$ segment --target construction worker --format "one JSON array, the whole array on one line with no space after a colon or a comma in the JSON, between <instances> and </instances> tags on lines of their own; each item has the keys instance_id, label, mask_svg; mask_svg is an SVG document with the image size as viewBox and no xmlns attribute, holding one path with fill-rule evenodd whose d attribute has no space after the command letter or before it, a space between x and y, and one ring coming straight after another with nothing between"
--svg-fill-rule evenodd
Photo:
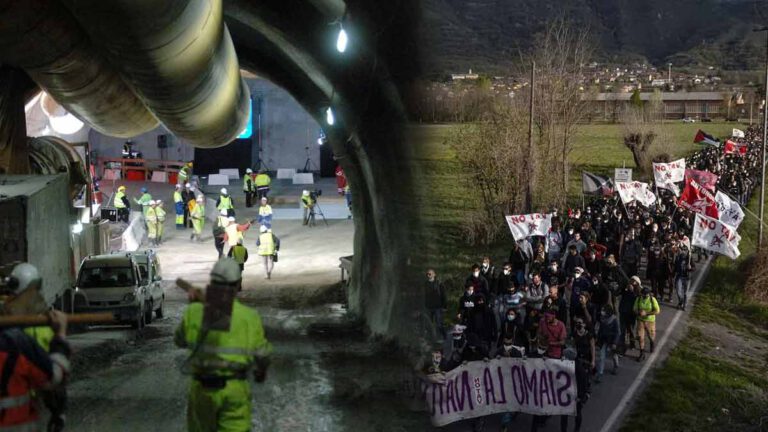
<instances>
[{"instance_id":1,"label":"construction worker","mask_svg":"<svg viewBox=\"0 0 768 432\"><path fill-rule=\"evenodd\" d=\"M233 204L231 196L230 197L226 188L221 188L219 197L216 203L216 208L219 210L226 210L228 216L234 217L235 213Z\"/></svg>"},{"instance_id":2,"label":"construction worker","mask_svg":"<svg viewBox=\"0 0 768 432\"><path fill-rule=\"evenodd\" d=\"M164 231L164 224L166 217L166 212L163 207L163 200L157 200L155 209L157 217L157 239L156 243L158 245L162 244L162 240Z\"/></svg>"},{"instance_id":3,"label":"construction worker","mask_svg":"<svg viewBox=\"0 0 768 432\"><path fill-rule=\"evenodd\" d=\"M272 218L273 214L271 206L268 203L268 197L261 197L261 204L259 208L258 219L258 223L261 225L267 226L267 228L271 228Z\"/></svg>"},{"instance_id":4,"label":"construction worker","mask_svg":"<svg viewBox=\"0 0 768 432\"><path fill-rule=\"evenodd\" d=\"M216 249L218 253L218 257L220 260L223 256L223 250L225 242L225 237L226 233L225 228L228 224L227 210L221 210L216 222L213 227L213 232L214 242Z\"/></svg>"},{"instance_id":5,"label":"construction worker","mask_svg":"<svg viewBox=\"0 0 768 432\"><path fill-rule=\"evenodd\" d=\"M130 206L130 202L125 193L126 187L122 185L119 186L114 198L114 206L117 210L117 220L127 223L129 222Z\"/></svg>"},{"instance_id":6,"label":"construction worker","mask_svg":"<svg viewBox=\"0 0 768 432\"><path fill-rule=\"evenodd\" d=\"M243 177L243 190L245 195L246 203L246 207L252 207L252 199L254 195L255 191L255 187L254 182L252 175L253 172L251 168L246 169L246 173Z\"/></svg>"},{"instance_id":7,"label":"construction worker","mask_svg":"<svg viewBox=\"0 0 768 432\"><path fill-rule=\"evenodd\" d=\"M181 193L184 206L184 223L185 227L190 227L192 226L190 218L190 208L189 204L191 200L195 200L196 198L195 189L190 183L186 183L184 189Z\"/></svg>"},{"instance_id":8,"label":"construction worker","mask_svg":"<svg viewBox=\"0 0 768 432\"><path fill-rule=\"evenodd\" d=\"M201 196L196 199L197 203L192 212L191 216L193 227L193 232L190 237L190 241L194 241L196 237L198 242L202 242L201 234L204 226L205 220L205 215L204 200L202 196Z\"/></svg>"},{"instance_id":9,"label":"construction worker","mask_svg":"<svg viewBox=\"0 0 768 432\"><path fill-rule=\"evenodd\" d=\"M33 327L23 331L17 328L4 328L0 337L0 368L3 372L0 382L0 406L2 410L0 417L0 430L27 431L39 431L37 405L33 397L33 392L40 397L51 412L47 431L63 431L66 393L62 384L69 372L69 363L70 349L65 339L66 333L66 315L57 311L47 312L50 327ZM4 298L2 312L7 315L34 314L48 308L39 293L42 281L36 268L27 262L15 266L9 277L3 279L1 284Z\"/></svg>"},{"instance_id":10,"label":"construction worker","mask_svg":"<svg viewBox=\"0 0 768 432\"><path fill-rule=\"evenodd\" d=\"M157 204L155 200L150 201L148 210L145 213L145 219L146 223L149 242L150 246L158 246L157 235L158 219L156 210L157 208Z\"/></svg>"},{"instance_id":11,"label":"construction worker","mask_svg":"<svg viewBox=\"0 0 768 432\"><path fill-rule=\"evenodd\" d=\"M276 255L279 250L280 244L279 239L274 235L270 229L263 225L260 228L260 234L258 240L257 238L258 255L262 257L264 264L266 276L266 279L271 279L271 273L273 269Z\"/></svg>"},{"instance_id":12,"label":"construction worker","mask_svg":"<svg viewBox=\"0 0 768 432\"><path fill-rule=\"evenodd\" d=\"M138 204L142 206L142 213L146 218L146 213L150 205L150 201L152 201L152 196L148 193L148 189L146 187L142 187L141 190L142 195L139 199L134 198L134 201Z\"/></svg>"},{"instance_id":13,"label":"construction worker","mask_svg":"<svg viewBox=\"0 0 768 432\"><path fill-rule=\"evenodd\" d=\"M178 174L177 184L185 184L191 179L193 163L191 161L182 166Z\"/></svg>"},{"instance_id":14,"label":"construction worker","mask_svg":"<svg viewBox=\"0 0 768 432\"><path fill-rule=\"evenodd\" d=\"M256 191L257 195L260 199L266 197L270 191L271 179L267 173L263 170L259 170L259 172L255 179Z\"/></svg>"},{"instance_id":15,"label":"construction worker","mask_svg":"<svg viewBox=\"0 0 768 432\"><path fill-rule=\"evenodd\" d=\"M230 248L234 247L238 241L243 239L243 232L247 231L250 227L251 223L249 222L245 224L237 224L234 217L227 217L227 224L223 226L225 230L224 239L227 244Z\"/></svg>"},{"instance_id":16,"label":"construction worker","mask_svg":"<svg viewBox=\"0 0 768 432\"><path fill-rule=\"evenodd\" d=\"M303 225L308 225L311 218L314 226L314 209L315 201L308 190L303 190L301 199L302 203L303 211Z\"/></svg>"},{"instance_id":17,"label":"construction worker","mask_svg":"<svg viewBox=\"0 0 768 432\"><path fill-rule=\"evenodd\" d=\"M175 209L175 222L177 230L181 230L185 229L184 218L185 210L184 208L185 206L181 191L182 191L182 184L176 184L175 189L173 193L173 198Z\"/></svg>"},{"instance_id":18,"label":"construction worker","mask_svg":"<svg viewBox=\"0 0 768 432\"><path fill-rule=\"evenodd\" d=\"M260 316L256 311L243 305L234 297L242 282L241 270L234 260L225 258L220 260L213 266L210 283L206 289L206 297L216 295L217 299L225 298L231 301L201 302L203 296L199 290L190 290L188 296L191 302L183 314L182 320L175 332L174 342L177 346L190 349L191 353L185 368L192 376L187 407L187 431L192 432L247 431L252 429L251 414L252 410L251 387L248 374L252 372L257 383L265 380L272 346L265 337ZM224 316L224 320L215 320L203 317ZM216 307L211 313L203 310Z\"/></svg>"},{"instance_id":19,"label":"construction worker","mask_svg":"<svg viewBox=\"0 0 768 432\"><path fill-rule=\"evenodd\" d=\"M243 244L243 239L239 239L236 245L232 247L229 251L227 256L233 259L237 262L240 267L241 272L245 271L244 270L244 265L248 258L248 253L247 249Z\"/></svg>"}]
</instances>

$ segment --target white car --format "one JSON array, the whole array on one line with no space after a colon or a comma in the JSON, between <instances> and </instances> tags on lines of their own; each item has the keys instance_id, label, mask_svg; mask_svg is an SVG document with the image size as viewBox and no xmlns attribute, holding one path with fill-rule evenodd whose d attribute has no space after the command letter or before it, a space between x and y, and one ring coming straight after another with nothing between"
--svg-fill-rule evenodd
<instances>
[{"instance_id":1,"label":"white car","mask_svg":"<svg viewBox=\"0 0 768 432\"><path fill-rule=\"evenodd\" d=\"M118 321L129 324L135 328L140 329L151 322L153 313L159 318L164 314L164 294L161 282L160 268L155 254L151 251L144 252L126 253L92 256L85 258L81 264L76 285L74 290L72 307L75 313L96 312L112 312Z\"/></svg>"},{"instance_id":2,"label":"white car","mask_svg":"<svg viewBox=\"0 0 768 432\"><path fill-rule=\"evenodd\" d=\"M685 123L695 123L696 121L695 119L688 117L684 118L681 120Z\"/></svg>"}]
</instances>

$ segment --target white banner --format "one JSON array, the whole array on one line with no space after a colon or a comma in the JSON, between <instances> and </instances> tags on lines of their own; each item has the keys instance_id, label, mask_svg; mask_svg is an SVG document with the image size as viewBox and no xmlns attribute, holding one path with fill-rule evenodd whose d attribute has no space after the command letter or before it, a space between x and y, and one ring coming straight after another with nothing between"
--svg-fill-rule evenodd
<instances>
[{"instance_id":1,"label":"white banner","mask_svg":"<svg viewBox=\"0 0 768 432\"><path fill-rule=\"evenodd\" d=\"M732 137L739 138L745 138L745 133L741 130L734 128L732 131Z\"/></svg>"},{"instance_id":2,"label":"white banner","mask_svg":"<svg viewBox=\"0 0 768 432\"><path fill-rule=\"evenodd\" d=\"M738 247L741 238L736 231L736 229L718 220L696 213L696 217L694 225L692 241L692 246L699 247L727 256L732 259L736 259L740 254Z\"/></svg>"},{"instance_id":3,"label":"white banner","mask_svg":"<svg viewBox=\"0 0 768 432\"><path fill-rule=\"evenodd\" d=\"M718 191L715 197L715 201L718 209L719 217L720 221L736 229L739 227L745 216L745 214L738 202L734 201L728 196L720 191Z\"/></svg>"},{"instance_id":4,"label":"white banner","mask_svg":"<svg viewBox=\"0 0 768 432\"><path fill-rule=\"evenodd\" d=\"M424 383L423 392L431 417L432 425L439 427L461 420L507 412L522 412L537 415L575 415L577 392L574 361L543 359L499 358L488 361L474 361L458 367L450 372L428 376L429 382Z\"/></svg>"},{"instance_id":5,"label":"white banner","mask_svg":"<svg viewBox=\"0 0 768 432\"><path fill-rule=\"evenodd\" d=\"M536 214L518 215L506 216L505 218L509 226L511 232L515 240L520 240L532 236L545 236L551 228L551 221L552 215L548 214L534 213Z\"/></svg>"},{"instance_id":6,"label":"white banner","mask_svg":"<svg viewBox=\"0 0 768 432\"><path fill-rule=\"evenodd\" d=\"M616 188L622 200L625 204L630 202L635 201L647 207L653 204L656 200L655 194L649 189L649 185L646 183L635 181L636 182L622 183L617 183Z\"/></svg>"},{"instance_id":7,"label":"white banner","mask_svg":"<svg viewBox=\"0 0 768 432\"><path fill-rule=\"evenodd\" d=\"M658 187L663 187L664 184L675 183L684 181L685 177L686 162L684 158L668 163L653 163L654 176L655 182Z\"/></svg>"}]
</instances>

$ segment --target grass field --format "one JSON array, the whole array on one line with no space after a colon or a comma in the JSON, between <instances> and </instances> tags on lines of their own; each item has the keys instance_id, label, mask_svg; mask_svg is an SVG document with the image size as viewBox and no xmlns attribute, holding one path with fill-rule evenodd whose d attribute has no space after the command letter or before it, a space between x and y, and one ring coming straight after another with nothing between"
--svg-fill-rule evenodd
<instances>
[{"instance_id":1,"label":"grass field","mask_svg":"<svg viewBox=\"0 0 768 432\"><path fill-rule=\"evenodd\" d=\"M623 432L658 431L768 431L768 307L752 303L741 294L755 248L757 224L754 218L748 216L740 228L742 257L735 262L723 257L716 260L702 290L698 295L690 323L690 330L660 369L651 377L652 381L622 429ZM427 227L418 242L426 245L430 260L424 267L433 265L452 291L448 298L457 299L464 278L469 271L468 263L479 262L482 255L489 254L498 265L507 258L512 238L484 248L470 246L462 239L461 224L470 215L463 198L472 192L465 176L445 140L456 126L415 126L412 131L415 148L414 170L421 188L416 198ZM587 125L580 130L572 157L574 183L569 197L572 204L580 204L580 170L606 174L625 163L628 168L634 165L631 154L622 144L620 125ZM736 123L683 124L670 122L668 131L676 144L665 151L676 157L682 157L698 149L692 140L699 127L716 136L728 136ZM749 208L757 209L757 198L753 198Z\"/></svg>"}]
</instances>

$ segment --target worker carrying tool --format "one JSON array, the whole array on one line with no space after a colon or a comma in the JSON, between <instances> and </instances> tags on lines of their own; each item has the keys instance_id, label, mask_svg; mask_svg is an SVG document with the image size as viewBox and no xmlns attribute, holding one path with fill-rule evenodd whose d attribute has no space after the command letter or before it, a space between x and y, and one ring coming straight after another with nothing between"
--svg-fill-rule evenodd
<instances>
[{"instance_id":1,"label":"worker carrying tool","mask_svg":"<svg viewBox=\"0 0 768 432\"><path fill-rule=\"evenodd\" d=\"M56 311L46 312L48 308L39 292L42 280L35 266L28 263L20 263L15 266L9 276L0 279L0 293L2 297L1 318L5 323L0 330L0 368L3 372L0 378L0 405L2 409L0 417L0 430L37 431L39 427L38 398L42 401L51 413L46 431L63 431L67 397L64 384L70 368L69 358L71 351L66 339L67 319L63 313ZM41 318L47 326L12 326L14 318L23 316L28 319L30 315Z\"/></svg>"},{"instance_id":2,"label":"worker carrying tool","mask_svg":"<svg viewBox=\"0 0 768 432\"><path fill-rule=\"evenodd\" d=\"M243 431L251 430L251 387L249 375L253 374L256 383L265 381L272 346L265 337L260 315L234 298L242 283L240 267L233 259L221 258L214 266L210 274L211 280L204 293L183 280L177 280L177 284L187 291L190 302L175 333L174 340L177 346L191 350L182 370L192 376L187 409L187 431L194 432Z\"/></svg>"}]
</instances>

